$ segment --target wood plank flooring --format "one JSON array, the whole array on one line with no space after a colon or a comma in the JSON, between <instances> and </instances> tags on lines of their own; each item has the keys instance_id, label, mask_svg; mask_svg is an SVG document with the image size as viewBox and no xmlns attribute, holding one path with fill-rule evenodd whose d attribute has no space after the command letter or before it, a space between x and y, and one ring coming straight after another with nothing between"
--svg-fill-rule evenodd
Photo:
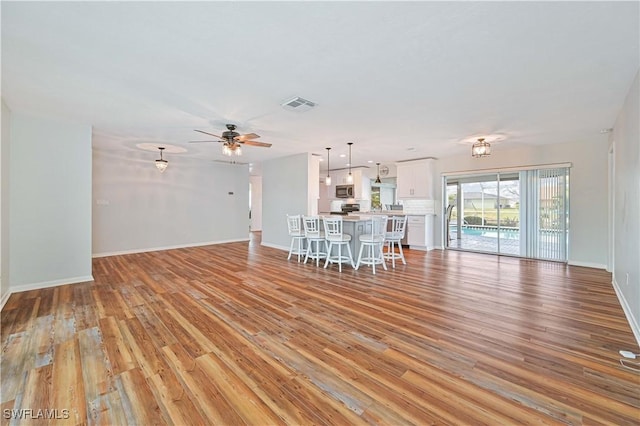
<instances>
[{"instance_id":1,"label":"wood plank flooring","mask_svg":"<svg viewBox=\"0 0 640 426\"><path fill-rule=\"evenodd\" d=\"M609 425L640 424L640 376L620 367L618 349L639 350L610 283L612 277L604 271L545 262L450 251L406 251L408 264L372 275L370 269L326 268L286 260L286 252L260 246L258 233L250 243L236 243L94 259L93 268L95 281L13 294L2 311L1 330L2 424L105 424L248 425L445 424L476 425L568 424Z\"/></svg>"}]
</instances>

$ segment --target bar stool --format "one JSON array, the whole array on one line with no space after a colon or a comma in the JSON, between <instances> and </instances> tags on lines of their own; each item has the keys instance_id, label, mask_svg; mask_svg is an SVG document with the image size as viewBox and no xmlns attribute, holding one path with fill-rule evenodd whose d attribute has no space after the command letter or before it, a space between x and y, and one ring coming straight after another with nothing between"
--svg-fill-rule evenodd
<instances>
[{"instance_id":1,"label":"bar stool","mask_svg":"<svg viewBox=\"0 0 640 426\"><path fill-rule=\"evenodd\" d=\"M395 259L401 259L403 264L406 264L403 252L401 241L405 236L406 225L407 221L407 216L393 216L391 219L391 231L385 233L385 241L387 250L384 254L384 258L392 260L392 267L395 268ZM399 253L396 253L395 249L395 245L397 245L399 249Z\"/></svg>"},{"instance_id":2,"label":"bar stool","mask_svg":"<svg viewBox=\"0 0 640 426\"><path fill-rule=\"evenodd\" d=\"M319 260L327 257L328 250L324 232L320 230L320 216L304 216L302 220L304 228L304 233L307 240L307 248L304 263L306 264L309 258L316 260L316 266L319 266ZM320 243L324 243L325 249L327 251L321 251ZM314 247L314 242L315 244L315 250Z\"/></svg>"},{"instance_id":3,"label":"bar stool","mask_svg":"<svg viewBox=\"0 0 640 426\"><path fill-rule=\"evenodd\" d=\"M342 263L349 263L355 268L352 254L350 248L351 235L343 233L343 221L342 217L331 217L323 219L326 239L328 243L327 254L328 252L324 267L326 269L329 263L339 263L339 272L342 272ZM333 245L337 245L338 253L336 256L331 256ZM346 245L348 256L342 256L342 245Z\"/></svg>"},{"instance_id":4,"label":"bar stool","mask_svg":"<svg viewBox=\"0 0 640 426\"><path fill-rule=\"evenodd\" d=\"M304 243L306 238L302 228L301 219L301 215L287 215L288 232L291 239L290 249L288 255L288 260L290 260L292 255L297 255L298 259L298 262L300 262L301 256L305 255L306 251L304 247Z\"/></svg>"},{"instance_id":5,"label":"bar stool","mask_svg":"<svg viewBox=\"0 0 640 426\"><path fill-rule=\"evenodd\" d=\"M358 258L355 269L357 270L361 264L372 266L372 271L375 276L375 264L382 264L384 270L387 270L383 255L383 245L385 240L388 217L380 215L375 215L371 217L371 234L364 234L359 237L360 247ZM363 258L363 252L366 246L367 248L368 252Z\"/></svg>"}]
</instances>

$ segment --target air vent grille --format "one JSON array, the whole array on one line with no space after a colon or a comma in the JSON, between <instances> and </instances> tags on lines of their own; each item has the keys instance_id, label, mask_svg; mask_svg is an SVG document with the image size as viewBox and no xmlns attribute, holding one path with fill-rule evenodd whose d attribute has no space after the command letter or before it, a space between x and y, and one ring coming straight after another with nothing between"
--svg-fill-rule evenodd
<instances>
[{"instance_id":1,"label":"air vent grille","mask_svg":"<svg viewBox=\"0 0 640 426\"><path fill-rule=\"evenodd\" d=\"M289 110L298 112L302 112L307 111L316 106L316 103L300 97L295 97L282 103L283 108Z\"/></svg>"}]
</instances>

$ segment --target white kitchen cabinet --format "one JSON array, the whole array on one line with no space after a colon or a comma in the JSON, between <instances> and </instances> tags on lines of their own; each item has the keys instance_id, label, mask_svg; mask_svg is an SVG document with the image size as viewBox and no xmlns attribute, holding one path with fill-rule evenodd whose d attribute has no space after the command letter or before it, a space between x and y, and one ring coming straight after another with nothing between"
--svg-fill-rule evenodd
<instances>
[{"instance_id":1,"label":"white kitchen cabinet","mask_svg":"<svg viewBox=\"0 0 640 426\"><path fill-rule=\"evenodd\" d=\"M418 160L397 163L397 199L433 199L435 192L435 180L433 176L433 159Z\"/></svg>"},{"instance_id":2,"label":"white kitchen cabinet","mask_svg":"<svg viewBox=\"0 0 640 426\"><path fill-rule=\"evenodd\" d=\"M406 242L410 247L411 249L426 250L432 250L434 247L434 215L408 215L406 237Z\"/></svg>"}]
</instances>

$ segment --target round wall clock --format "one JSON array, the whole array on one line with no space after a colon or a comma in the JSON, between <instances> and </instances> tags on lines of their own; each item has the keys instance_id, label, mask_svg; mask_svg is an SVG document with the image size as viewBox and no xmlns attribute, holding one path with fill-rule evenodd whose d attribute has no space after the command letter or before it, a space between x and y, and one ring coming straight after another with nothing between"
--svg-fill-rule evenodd
<instances>
[{"instance_id":1,"label":"round wall clock","mask_svg":"<svg viewBox=\"0 0 640 426\"><path fill-rule=\"evenodd\" d=\"M383 165L383 166L380 167L380 173L379 171L380 176L384 177L388 175L389 173L389 169L388 167Z\"/></svg>"}]
</instances>

